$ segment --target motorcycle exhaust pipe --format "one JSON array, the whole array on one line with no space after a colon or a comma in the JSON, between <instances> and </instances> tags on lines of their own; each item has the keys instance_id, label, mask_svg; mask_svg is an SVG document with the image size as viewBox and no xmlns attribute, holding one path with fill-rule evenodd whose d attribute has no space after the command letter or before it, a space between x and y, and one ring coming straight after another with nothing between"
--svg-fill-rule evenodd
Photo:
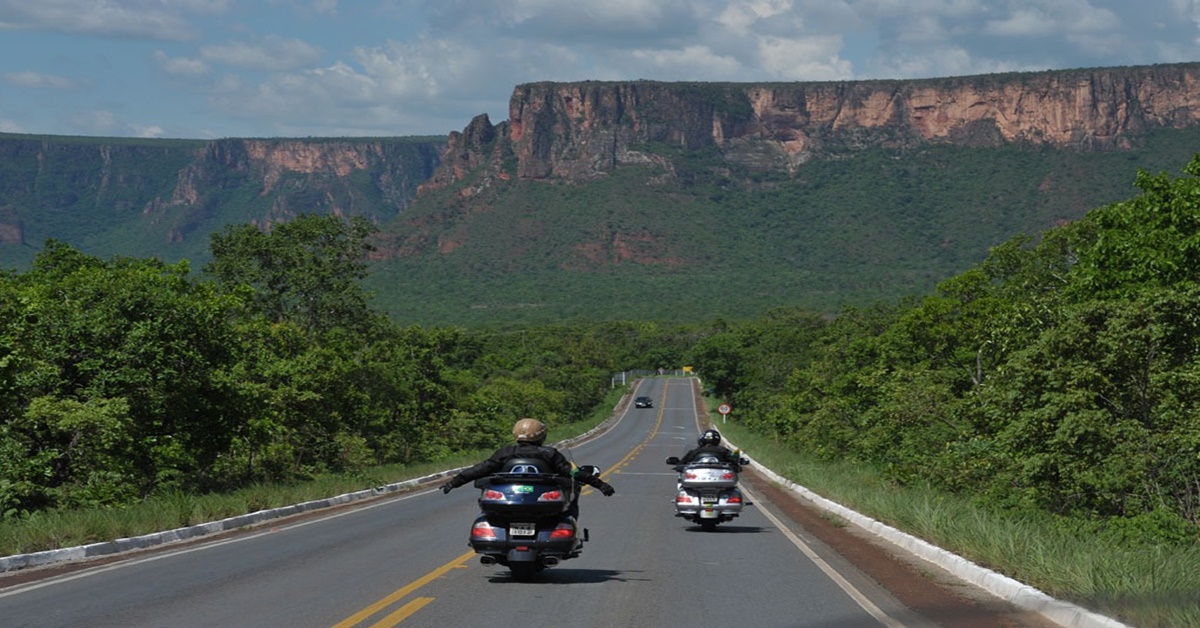
<instances>
[{"instance_id":1,"label":"motorcycle exhaust pipe","mask_svg":"<svg viewBox=\"0 0 1200 628\"><path fill-rule=\"evenodd\" d=\"M542 564L546 567L552 567L558 565L560 561L559 557L553 556L544 556L542 559Z\"/></svg>"},{"instance_id":2,"label":"motorcycle exhaust pipe","mask_svg":"<svg viewBox=\"0 0 1200 628\"><path fill-rule=\"evenodd\" d=\"M481 555L480 558L480 563L484 565L493 565L497 563L497 561L495 557L488 555Z\"/></svg>"}]
</instances>

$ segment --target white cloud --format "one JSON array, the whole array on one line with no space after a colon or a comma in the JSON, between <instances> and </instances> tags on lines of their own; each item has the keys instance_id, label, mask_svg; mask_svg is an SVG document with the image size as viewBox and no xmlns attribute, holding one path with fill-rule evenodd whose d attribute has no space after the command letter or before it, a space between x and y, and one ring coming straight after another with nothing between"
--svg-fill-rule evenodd
<instances>
[{"instance_id":1,"label":"white cloud","mask_svg":"<svg viewBox=\"0 0 1200 628\"><path fill-rule=\"evenodd\" d=\"M760 66L770 80L781 81L837 80L850 78L854 75L851 64L837 56L843 44L840 36L833 35L789 39L777 37L764 37L759 40Z\"/></svg>"},{"instance_id":2,"label":"white cloud","mask_svg":"<svg viewBox=\"0 0 1200 628\"><path fill-rule=\"evenodd\" d=\"M1122 24L1115 14L1106 9L1094 7L1086 0L1056 0L1044 3L1036 2L1028 6L1018 7L1006 16L988 21L982 30L983 34L1013 37L1052 37L1070 33L1093 33L1119 31Z\"/></svg>"},{"instance_id":3,"label":"white cloud","mask_svg":"<svg viewBox=\"0 0 1200 628\"><path fill-rule=\"evenodd\" d=\"M76 128L86 133L104 134L112 132L118 125L116 117L112 112L103 110L79 112L71 116L71 124Z\"/></svg>"},{"instance_id":4,"label":"white cloud","mask_svg":"<svg viewBox=\"0 0 1200 628\"><path fill-rule=\"evenodd\" d=\"M7 73L3 75L6 82L12 85L23 87L45 88L58 89L67 89L75 86L70 79L58 76L34 72L16 72L14 73Z\"/></svg>"},{"instance_id":5,"label":"white cloud","mask_svg":"<svg viewBox=\"0 0 1200 628\"><path fill-rule=\"evenodd\" d=\"M184 57L172 57L160 49L151 54L153 59L163 71L171 75L189 77L203 76L208 74L211 70L210 66L201 60Z\"/></svg>"},{"instance_id":6,"label":"white cloud","mask_svg":"<svg viewBox=\"0 0 1200 628\"><path fill-rule=\"evenodd\" d=\"M129 125L133 131L135 137L144 138L156 138L164 136L165 131L162 127L156 126L151 126Z\"/></svg>"},{"instance_id":7,"label":"white cloud","mask_svg":"<svg viewBox=\"0 0 1200 628\"><path fill-rule=\"evenodd\" d=\"M620 61L628 59L634 60L641 70L638 78L662 80L700 80L700 77L708 76L715 80L730 80L740 72L743 66L738 60L730 56L722 55L703 45L694 45L671 49L642 49L631 51L615 59L608 59L616 65L626 65Z\"/></svg>"},{"instance_id":8,"label":"white cloud","mask_svg":"<svg viewBox=\"0 0 1200 628\"><path fill-rule=\"evenodd\" d=\"M11 133L23 133L25 132L23 128L19 123L5 119L0 119L0 132Z\"/></svg>"},{"instance_id":9,"label":"white cloud","mask_svg":"<svg viewBox=\"0 0 1200 628\"><path fill-rule=\"evenodd\" d=\"M206 62L250 69L276 71L295 69L309 65L320 59L322 53L320 49L301 40L276 36L265 36L256 43L234 42L223 44L202 46L200 52L201 58Z\"/></svg>"},{"instance_id":10,"label":"white cloud","mask_svg":"<svg viewBox=\"0 0 1200 628\"><path fill-rule=\"evenodd\" d=\"M0 28L15 30L29 30L113 37L180 41L194 39L198 34L181 13L194 12L219 12L228 6L230 0L186 0L172 3L150 0L112 0L105 2L78 0L0 0Z\"/></svg>"}]
</instances>

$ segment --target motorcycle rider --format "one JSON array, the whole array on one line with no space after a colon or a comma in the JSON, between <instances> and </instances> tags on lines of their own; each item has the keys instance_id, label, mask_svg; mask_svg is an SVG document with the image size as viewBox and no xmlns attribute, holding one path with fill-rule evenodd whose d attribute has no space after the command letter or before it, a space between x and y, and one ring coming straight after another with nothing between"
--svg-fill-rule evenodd
<instances>
[{"instance_id":1,"label":"motorcycle rider","mask_svg":"<svg viewBox=\"0 0 1200 628\"><path fill-rule=\"evenodd\" d=\"M739 454L721 445L721 435L716 429L709 429L702 433L697 442L698 446L690 450L679 459L679 465L687 464L705 455L715 456L720 462L725 462L740 466L741 462Z\"/></svg>"},{"instance_id":2,"label":"motorcycle rider","mask_svg":"<svg viewBox=\"0 0 1200 628\"><path fill-rule=\"evenodd\" d=\"M553 473L568 477L574 476L579 480L595 488L607 497L613 495L615 491L612 486L595 475L579 473L560 451L554 448L543 444L547 434L547 426L540 421L530 418L522 418L513 426L513 435L515 443L506 445L498 449L487 459L460 472L440 487L443 493L448 493L453 489L479 478L485 477L501 471L507 461L517 458L532 458L545 461ZM577 493L570 506L569 515L578 518Z\"/></svg>"}]
</instances>

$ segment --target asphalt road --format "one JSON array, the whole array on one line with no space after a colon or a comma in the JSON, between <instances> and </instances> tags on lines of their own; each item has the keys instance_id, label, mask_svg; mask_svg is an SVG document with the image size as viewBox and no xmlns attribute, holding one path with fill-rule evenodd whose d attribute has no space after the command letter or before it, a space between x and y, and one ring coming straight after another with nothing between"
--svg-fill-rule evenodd
<instances>
[{"instance_id":1,"label":"asphalt road","mask_svg":"<svg viewBox=\"0 0 1200 628\"><path fill-rule=\"evenodd\" d=\"M0 588L0 626L346 626L493 626L556 627L726 626L835 628L931 625L749 488L752 505L739 518L708 533L671 515L675 476L663 459L690 449L698 434L696 398L692 379L644 379L636 393L654 398L654 408L625 408L615 426L602 436L563 451L578 464L598 464L618 493L608 499L588 488L581 500L581 521L591 535L581 556L546 571L534 582L515 582L504 567L480 565L465 543L478 493L468 485L448 494L426 489L315 517L308 517L200 543L146 553L32 582Z\"/></svg>"}]
</instances>

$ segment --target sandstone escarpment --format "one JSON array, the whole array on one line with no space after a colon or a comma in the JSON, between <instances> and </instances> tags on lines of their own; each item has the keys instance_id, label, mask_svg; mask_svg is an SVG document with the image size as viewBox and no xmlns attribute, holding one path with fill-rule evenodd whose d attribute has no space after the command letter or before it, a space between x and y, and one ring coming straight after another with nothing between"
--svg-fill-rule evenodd
<instances>
[{"instance_id":1,"label":"sandstone escarpment","mask_svg":"<svg viewBox=\"0 0 1200 628\"><path fill-rule=\"evenodd\" d=\"M419 185L436 170L445 141L441 138L395 138L159 140L108 138L65 138L0 133L0 210L0 259L28 260L27 247L1 246L54 238L70 243L87 243L101 253L201 258L207 253L208 235L229 223L252 223L264 226L304 213L361 216L380 224L394 217L413 202ZM129 248L125 230L138 232L137 249Z\"/></svg>"},{"instance_id":2,"label":"sandstone escarpment","mask_svg":"<svg viewBox=\"0 0 1200 628\"><path fill-rule=\"evenodd\" d=\"M872 145L902 150L932 143L950 143L982 147L1021 144L1080 151L1123 149L1152 129L1190 127L1200 122L1200 64L1189 64L1004 74L922 80L747 84L632 82L535 83L517 86L511 98L508 122L490 128L477 118L465 133L451 136L446 154L447 169L436 174L430 185L442 185L462 178L471 167L509 151L515 159L515 176L526 179L566 178L583 180L603 176L621 164L662 160L642 148L657 143L688 149L716 149L729 161L753 168L792 171L810 159L832 157Z\"/></svg>"},{"instance_id":3,"label":"sandstone escarpment","mask_svg":"<svg viewBox=\"0 0 1200 628\"><path fill-rule=\"evenodd\" d=\"M210 200L214 189L253 189L257 198L270 200L265 211L250 217L250 222L264 226L305 213L326 213L343 216L362 215L379 222L392 217L411 202L418 185L430 176L438 163L438 145L360 140L243 139L226 139L207 143L196 159L178 173L177 183L170 198L164 202L156 200L145 207L145 214L170 212L174 208L182 208L204 220L211 213ZM362 194L366 182L375 194ZM171 232L177 235L181 228L177 227Z\"/></svg>"}]
</instances>

